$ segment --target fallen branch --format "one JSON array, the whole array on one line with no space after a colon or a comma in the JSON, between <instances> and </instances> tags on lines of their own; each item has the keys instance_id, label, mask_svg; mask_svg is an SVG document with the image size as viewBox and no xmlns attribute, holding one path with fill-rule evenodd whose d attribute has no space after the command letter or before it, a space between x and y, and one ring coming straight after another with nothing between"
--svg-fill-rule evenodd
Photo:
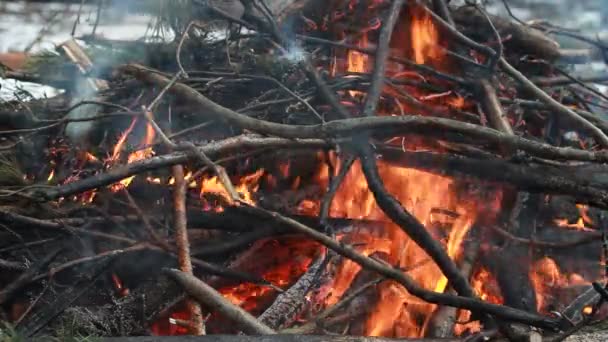
<instances>
[{"instance_id":1,"label":"fallen branch","mask_svg":"<svg viewBox=\"0 0 608 342\"><path fill-rule=\"evenodd\" d=\"M560 57L559 45L554 41L540 31L530 27L521 25L508 19L493 15L487 15L493 24L503 37L510 36L510 39L504 43L511 50L533 55L542 59L553 61ZM487 26L487 20L485 16L473 6L463 6L453 12L454 20L459 24L475 29L475 34L484 33L478 28ZM483 35L488 40L493 40L494 36L491 31L487 31L487 35Z\"/></svg>"},{"instance_id":2,"label":"fallen branch","mask_svg":"<svg viewBox=\"0 0 608 342\"><path fill-rule=\"evenodd\" d=\"M386 64L387 59L390 53L389 45L394 28L400 15L404 0L393 0L388 11L388 18L382 21L382 26L380 31L380 35L378 39L378 47L374 59L374 67L370 86L368 90L363 110L363 116L375 116L380 96L381 96L384 83Z\"/></svg>"},{"instance_id":3,"label":"fallen branch","mask_svg":"<svg viewBox=\"0 0 608 342\"><path fill-rule=\"evenodd\" d=\"M447 176L472 177L483 180L502 183L515 186L521 190L554 194L566 194L572 196L582 203L590 203L605 208L608 204L608 191L604 190L599 183L590 182L593 174L577 169L558 168L542 165L534 165L528 166L511 163L497 159L476 159L454 155L425 152L403 152L400 148L388 147L380 147L379 151L383 159L390 163Z\"/></svg>"},{"instance_id":4,"label":"fallen branch","mask_svg":"<svg viewBox=\"0 0 608 342\"><path fill-rule=\"evenodd\" d=\"M504 133L513 135L513 130L506 116L503 111L494 87L488 79L482 79L479 83L480 102L483 110L486 115L491 126L495 129Z\"/></svg>"}]
</instances>

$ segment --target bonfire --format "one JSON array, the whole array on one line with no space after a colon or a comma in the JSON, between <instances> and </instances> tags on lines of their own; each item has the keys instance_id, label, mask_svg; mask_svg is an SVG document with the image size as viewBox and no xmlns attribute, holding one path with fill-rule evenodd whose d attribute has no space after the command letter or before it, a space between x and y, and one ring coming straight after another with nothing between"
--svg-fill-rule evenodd
<instances>
[{"instance_id":1,"label":"bonfire","mask_svg":"<svg viewBox=\"0 0 608 342\"><path fill-rule=\"evenodd\" d=\"M473 1L460 7L443 0L393 0L199 1L153 2L162 40L116 41L94 34L76 37L43 54L27 56L27 62L5 68L4 77L37 82L65 90L55 97L0 103L2 145L0 227L0 319L7 322L6 335L124 337L124 341L137 341L140 336L197 335L225 341L310 341L461 340L560 341L581 328L605 319L608 290L604 265L608 249L605 234L607 199L608 124L602 114L608 98L593 85L607 79L571 76L565 67L598 58L607 47L592 39L588 50L563 50L547 33L556 27L493 16Z\"/></svg>"}]
</instances>

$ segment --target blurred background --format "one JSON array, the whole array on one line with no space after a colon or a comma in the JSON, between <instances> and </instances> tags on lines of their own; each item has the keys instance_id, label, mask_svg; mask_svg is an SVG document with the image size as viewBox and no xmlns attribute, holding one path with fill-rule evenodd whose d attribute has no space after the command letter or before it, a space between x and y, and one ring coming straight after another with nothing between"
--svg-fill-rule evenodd
<instances>
[{"instance_id":1,"label":"blurred background","mask_svg":"<svg viewBox=\"0 0 608 342\"><path fill-rule=\"evenodd\" d=\"M108 0L18 1L0 0L0 63L19 65L22 53L36 53L53 49L55 45L63 42L74 33L76 37L93 33L112 39L131 40L160 35L155 30L153 13L162 5L163 0ZM507 3L513 16L525 22L547 21L563 30L574 32L597 40L608 41L608 0L476 0L486 6L489 12L507 17L511 16L505 5ZM22 90L28 92L34 97L49 96L55 91L51 88L0 78L0 100L12 99L16 91ZM568 48L587 48L586 43L561 35L553 35L562 46ZM605 71L605 62L596 61L577 67L580 71L588 73ZM98 11L97 1L104 1L106 5L102 11ZM452 0L451 4L458 5L470 0ZM164 3L188 0L172 0ZM165 31L162 36L168 37ZM79 9L81 14L78 19Z\"/></svg>"}]
</instances>

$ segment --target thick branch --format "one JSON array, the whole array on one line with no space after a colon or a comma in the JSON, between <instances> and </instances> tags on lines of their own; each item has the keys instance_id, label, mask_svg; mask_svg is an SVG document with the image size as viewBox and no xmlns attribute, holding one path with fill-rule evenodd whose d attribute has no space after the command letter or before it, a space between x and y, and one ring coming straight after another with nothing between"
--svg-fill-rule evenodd
<instances>
[{"instance_id":1,"label":"thick branch","mask_svg":"<svg viewBox=\"0 0 608 342\"><path fill-rule=\"evenodd\" d=\"M507 118L502 109L502 107L495 90L490 81L486 79L482 79L479 83L479 95L482 108L488 119L488 120L493 128L506 134L513 135L513 130Z\"/></svg>"}]
</instances>

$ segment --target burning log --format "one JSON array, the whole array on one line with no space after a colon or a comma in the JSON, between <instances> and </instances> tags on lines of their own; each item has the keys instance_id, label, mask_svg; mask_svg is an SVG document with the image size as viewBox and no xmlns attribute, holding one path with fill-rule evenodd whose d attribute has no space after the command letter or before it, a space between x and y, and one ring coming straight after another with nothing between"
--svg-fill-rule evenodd
<instances>
[{"instance_id":1,"label":"burning log","mask_svg":"<svg viewBox=\"0 0 608 342\"><path fill-rule=\"evenodd\" d=\"M298 222L283 216L277 213L269 212L256 208L250 208L252 212L263 217L273 218L293 230L307 235L339 254L352 260L364 266L398 282L406 288L409 292L414 293L417 297L424 298L426 301L463 308L473 311L484 311L492 315L515 321L520 321L526 324L537 324L546 328L553 329L557 328L560 324L559 322L548 318L536 316L536 315L504 306L495 306L476 299L445 294L426 290L422 288L411 279L407 275L396 269L388 267L383 263L359 254L350 247L345 247L325 235L314 230Z\"/></svg>"}]
</instances>

